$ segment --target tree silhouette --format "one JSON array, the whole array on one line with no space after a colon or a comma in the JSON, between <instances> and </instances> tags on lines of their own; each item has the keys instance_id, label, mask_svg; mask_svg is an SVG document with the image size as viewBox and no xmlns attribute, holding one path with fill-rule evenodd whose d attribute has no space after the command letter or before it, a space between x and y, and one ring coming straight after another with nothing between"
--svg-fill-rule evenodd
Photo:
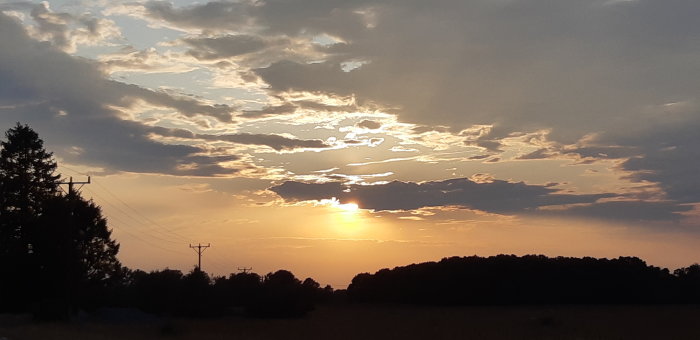
<instances>
[{"instance_id":1,"label":"tree silhouette","mask_svg":"<svg viewBox=\"0 0 700 340\"><path fill-rule=\"evenodd\" d=\"M99 304L102 294L105 290L118 284L123 274L123 269L116 257L120 247L111 237L111 232L107 227L107 221L102 215L100 207L75 193L64 196L56 196L45 201L43 213L38 220L36 232L33 238L36 245L35 255L40 273L39 277L44 291L47 297L59 297L70 300L84 307Z\"/></svg>"},{"instance_id":2,"label":"tree silhouette","mask_svg":"<svg viewBox=\"0 0 700 340\"><path fill-rule=\"evenodd\" d=\"M78 193L60 194L59 175L55 173L57 166L50 153L45 150L37 133L27 126L18 124L5 133L7 140L1 143L0 158L0 265L7 274L0 279L0 297L3 309L16 310L27 309L32 305L41 307L44 302L52 300L59 301L65 314L67 306L95 302L108 286L115 283L122 271L122 266L116 258L119 247L112 237L99 207L91 201L86 201Z\"/></svg>"},{"instance_id":3,"label":"tree silhouette","mask_svg":"<svg viewBox=\"0 0 700 340\"><path fill-rule=\"evenodd\" d=\"M34 236L36 231L38 217L42 215L43 203L58 194L59 188L58 181L59 175L54 174L57 166L50 153L43 148L43 142L29 126L18 124L5 133L7 140L1 143L0 160L0 267L9 275L0 284L0 296L6 309L20 309L25 297L23 293L35 283L37 273Z\"/></svg>"},{"instance_id":4,"label":"tree silhouette","mask_svg":"<svg viewBox=\"0 0 700 340\"><path fill-rule=\"evenodd\" d=\"M445 258L438 262L429 262L379 270L374 274L364 273L356 275L348 289L350 300L365 302L384 302L443 305L520 304L599 303L651 303L692 302L689 298L682 296L683 292L689 292L693 284L690 278L697 269L693 267L681 270L674 276L666 269L650 266L636 257L620 257L616 259L574 258L562 257L550 258L540 255L528 255L520 257L513 255L500 255L485 258L476 256ZM687 288L680 292L679 280L686 282Z\"/></svg>"}]
</instances>

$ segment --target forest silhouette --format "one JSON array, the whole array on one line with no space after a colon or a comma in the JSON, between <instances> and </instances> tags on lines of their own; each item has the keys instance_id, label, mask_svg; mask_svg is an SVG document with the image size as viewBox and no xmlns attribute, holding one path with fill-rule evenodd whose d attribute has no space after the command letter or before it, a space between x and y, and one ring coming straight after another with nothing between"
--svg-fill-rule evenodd
<instances>
[{"instance_id":1,"label":"forest silhouette","mask_svg":"<svg viewBox=\"0 0 700 340\"><path fill-rule=\"evenodd\" d=\"M285 269L262 275L247 272L233 273L226 277L213 277L196 267L186 274L178 270L166 269L148 272L126 268L117 259L119 248L98 205L84 198L75 190L62 191L56 163L37 134L29 126L18 124L6 132L0 157L0 312L31 312L38 319L69 319L80 310L93 311L105 306L135 308L152 314L197 317L214 316L235 313L258 317L296 317L305 315L319 303L391 303L431 305L590 304L700 303L700 265L696 264L673 271L648 265L636 256L613 259L501 255L489 257L456 257L355 275L347 290L335 290L329 286L323 287L310 277L302 281Z\"/></svg>"}]
</instances>

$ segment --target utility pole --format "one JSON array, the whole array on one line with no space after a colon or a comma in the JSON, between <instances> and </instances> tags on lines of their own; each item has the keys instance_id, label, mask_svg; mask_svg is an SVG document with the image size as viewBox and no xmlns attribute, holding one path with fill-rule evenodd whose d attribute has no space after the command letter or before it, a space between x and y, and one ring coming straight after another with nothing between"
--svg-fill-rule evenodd
<instances>
[{"instance_id":1,"label":"utility pole","mask_svg":"<svg viewBox=\"0 0 700 340\"><path fill-rule=\"evenodd\" d=\"M242 267L237 267L238 271L243 273L244 274L245 274L252 270L254 268L250 267L246 268L247 267L240 268Z\"/></svg>"},{"instance_id":2,"label":"utility pole","mask_svg":"<svg viewBox=\"0 0 700 340\"><path fill-rule=\"evenodd\" d=\"M195 251L198 255L198 268L201 272L201 260L202 254L205 249L210 247L210 243L205 246L200 243L199 245L194 246L191 244L188 246L191 248L195 250Z\"/></svg>"},{"instance_id":3,"label":"utility pole","mask_svg":"<svg viewBox=\"0 0 700 340\"><path fill-rule=\"evenodd\" d=\"M68 190L67 195L71 196L76 193L75 192L74 185L80 185L77 190L79 190L86 184L91 184L91 178L89 175L87 181L78 182L74 182L72 177L73 176L69 177L69 181L63 181L58 183L61 185L68 185Z\"/></svg>"},{"instance_id":4,"label":"utility pole","mask_svg":"<svg viewBox=\"0 0 700 340\"><path fill-rule=\"evenodd\" d=\"M74 182L73 177L69 177L69 181L62 181L57 184L62 185L68 185L67 197L69 202L70 216L67 225L67 229L64 235L64 254L63 258L65 271L64 272L65 297L66 309L64 317L68 318L72 315L73 293L74 278L76 273L75 265L77 256L74 241L74 236L76 228L75 213L75 205L77 197L75 186L79 184L78 191L86 184L91 184L91 179L89 175L87 181Z\"/></svg>"}]
</instances>

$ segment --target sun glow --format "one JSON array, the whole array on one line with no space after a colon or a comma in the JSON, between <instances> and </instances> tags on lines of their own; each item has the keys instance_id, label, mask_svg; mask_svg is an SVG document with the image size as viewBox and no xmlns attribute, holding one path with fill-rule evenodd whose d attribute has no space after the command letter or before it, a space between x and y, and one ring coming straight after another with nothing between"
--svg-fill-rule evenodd
<instances>
[{"instance_id":1,"label":"sun glow","mask_svg":"<svg viewBox=\"0 0 700 340\"><path fill-rule=\"evenodd\" d=\"M333 197L332 199L324 199L319 201L319 204L331 207L349 213L355 213L360 209L358 204L353 202L345 203L341 203L337 198Z\"/></svg>"},{"instance_id":2,"label":"sun glow","mask_svg":"<svg viewBox=\"0 0 700 340\"><path fill-rule=\"evenodd\" d=\"M342 210L349 212L356 212L359 208L359 206L355 203L351 203L342 204L338 204L335 206Z\"/></svg>"}]
</instances>

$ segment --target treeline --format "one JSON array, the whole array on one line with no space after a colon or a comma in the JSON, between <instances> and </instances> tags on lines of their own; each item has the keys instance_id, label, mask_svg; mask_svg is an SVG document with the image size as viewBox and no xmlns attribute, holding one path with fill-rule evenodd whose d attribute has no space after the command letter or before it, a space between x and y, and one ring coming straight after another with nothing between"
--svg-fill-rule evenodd
<instances>
[{"instance_id":1,"label":"treeline","mask_svg":"<svg viewBox=\"0 0 700 340\"><path fill-rule=\"evenodd\" d=\"M429 262L381 270L373 274L365 273L355 276L347 291L350 301L369 302L446 305L523 304L591 304L700 303L700 265L695 264L689 267L675 270L672 274L668 269L650 266L637 257L623 257L612 259L558 257L552 258L540 255L517 256L513 255L499 255L490 257L455 257L445 258L438 262Z\"/></svg>"},{"instance_id":2,"label":"treeline","mask_svg":"<svg viewBox=\"0 0 700 340\"><path fill-rule=\"evenodd\" d=\"M130 270L124 267L121 276L112 280L112 284L74 292L68 298L61 292L48 293L38 292L16 291L23 299L23 303L5 304L0 300L0 312L30 312L39 320L57 320L70 318L80 311L90 313L104 307L116 307L137 309L154 315L192 317L212 317L232 314L256 317L300 317L313 310L318 303L329 302L334 298L334 290L329 286L322 287L310 277L302 281L286 270L279 270L262 276L256 273L236 273L228 276L212 277L208 274L195 268L186 274L179 270L166 269L147 272L140 270ZM7 283L13 278L0 278Z\"/></svg>"},{"instance_id":3,"label":"treeline","mask_svg":"<svg viewBox=\"0 0 700 340\"><path fill-rule=\"evenodd\" d=\"M197 317L218 316L232 313L258 317L292 317L304 315L313 309L317 303L328 301L332 298L334 290L329 286L323 287L310 277L302 281L298 279L289 271L281 270L262 276L255 273L238 273L220 277L211 278L208 274L195 268L186 275L178 270L166 269L158 271L146 272L139 270L128 272L122 285L113 290L108 301L103 301L106 305L137 308L153 314Z\"/></svg>"}]
</instances>

